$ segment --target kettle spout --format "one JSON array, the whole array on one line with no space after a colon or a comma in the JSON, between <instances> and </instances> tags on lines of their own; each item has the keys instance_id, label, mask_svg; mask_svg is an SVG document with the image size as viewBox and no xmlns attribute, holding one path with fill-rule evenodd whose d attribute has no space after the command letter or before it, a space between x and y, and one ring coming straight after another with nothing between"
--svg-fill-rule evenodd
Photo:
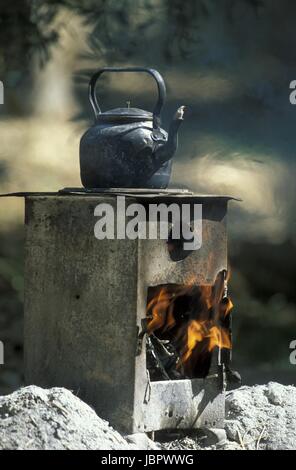
<instances>
[{"instance_id":1,"label":"kettle spout","mask_svg":"<svg viewBox=\"0 0 296 470\"><path fill-rule=\"evenodd\" d=\"M177 110L170 124L168 134L168 138L167 142L157 149L156 154L156 160L159 166L167 161L172 158L177 149L178 143L178 131L180 126L184 119L185 106L180 106Z\"/></svg>"}]
</instances>

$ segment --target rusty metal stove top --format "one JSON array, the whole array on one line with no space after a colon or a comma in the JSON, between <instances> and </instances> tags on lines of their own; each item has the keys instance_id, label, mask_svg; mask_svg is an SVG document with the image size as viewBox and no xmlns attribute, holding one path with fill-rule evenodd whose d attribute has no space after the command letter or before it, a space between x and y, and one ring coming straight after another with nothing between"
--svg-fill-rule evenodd
<instances>
[{"instance_id":1,"label":"rusty metal stove top","mask_svg":"<svg viewBox=\"0 0 296 470\"><path fill-rule=\"evenodd\" d=\"M86 196L98 196L102 194L119 195L144 198L157 198L184 197L196 199L213 199L232 200L241 201L241 199L230 195L210 194L198 194L188 189L184 188L157 189L137 188L95 188L91 189L71 187L67 187L54 192L29 192L16 192L0 194L0 197L19 197L42 196L64 196L69 195Z\"/></svg>"}]
</instances>

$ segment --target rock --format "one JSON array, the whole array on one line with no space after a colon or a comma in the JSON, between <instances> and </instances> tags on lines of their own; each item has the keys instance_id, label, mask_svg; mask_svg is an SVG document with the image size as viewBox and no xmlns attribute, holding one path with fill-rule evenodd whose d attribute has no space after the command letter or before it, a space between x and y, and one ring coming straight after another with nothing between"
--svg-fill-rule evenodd
<instances>
[{"instance_id":1,"label":"rock","mask_svg":"<svg viewBox=\"0 0 296 470\"><path fill-rule=\"evenodd\" d=\"M125 439L130 443L135 445L138 450L159 450L160 446L158 445L150 439L148 437L145 433L137 433L125 436Z\"/></svg>"},{"instance_id":2,"label":"rock","mask_svg":"<svg viewBox=\"0 0 296 470\"><path fill-rule=\"evenodd\" d=\"M234 441L238 439L239 437L239 432L242 436L243 432L243 428L239 421L233 420L226 420L225 423L225 427L227 438Z\"/></svg>"},{"instance_id":3,"label":"rock","mask_svg":"<svg viewBox=\"0 0 296 470\"><path fill-rule=\"evenodd\" d=\"M0 449L90 449L101 449L105 450L120 449L136 449L135 445L129 443L117 432L110 427L107 422L98 417L92 409L69 391L62 388L54 388L47 390L34 386L28 386L6 396L0 397Z\"/></svg>"},{"instance_id":4,"label":"rock","mask_svg":"<svg viewBox=\"0 0 296 470\"><path fill-rule=\"evenodd\" d=\"M270 382L267 386L266 395L270 403L274 405L280 405L284 406L285 404L285 395L284 391L283 386L277 383Z\"/></svg>"},{"instance_id":5,"label":"rock","mask_svg":"<svg viewBox=\"0 0 296 470\"><path fill-rule=\"evenodd\" d=\"M286 386L271 382L266 385L261 385L250 387L245 386L233 391L227 393L226 398L226 416L225 429L229 440L237 442L242 448L249 449L253 449L257 448L270 450L289 449L296 449L296 387L292 386Z\"/></svg>"},{"instance_id":6,"label":"rock","mask_svg":"<svg viewBox=\"0 0 296 470\"><path fill-rule=\"evenodd\" d=\"M217 448L216 450L243 450L242 446L236 442L234 441L227 441L223 447L221 448ZM215 450L215 449L212 448L211 450Z\"/></svg>"},{"instance_id":7,"label":"rock","mask_svg":"<svg viewBox=\"0 0 296 470\"><path fill-rule=\"evenodd\" d=\"M9 395L0 397L0 449L96 449L111 450L115 449L152 450L160 448L174 450L182 449L199 450L214 450L218 449L237 450L266 449L270 450L289 449L296 449L296 387L271 382L265 385L241 388L226 393L226 413L225 428L227 439L223 430L197 430L195 435L187 436L184 430L177 439L168 432L167 439L161 444L154 443L144 434L139 433L123 437L109 426L107 422L98 417L92 409L69 391L62 388L54 388L47 390L34 386L25 387Z\"/></svg>"},{"instance_id":8,"label":"rock","mask_svg":"<svg viewBox=\"0 0 296 470\"><path fill-rule=\"evenodd\" d=\"M225 431L224 429L216 428L211 428L207 429L203 429L203 432L205 436L204 442L204 446L208 447L209 446L216 445L217 447L225 445L227 440L227 436Z\"/></svg>"}]
</instances>

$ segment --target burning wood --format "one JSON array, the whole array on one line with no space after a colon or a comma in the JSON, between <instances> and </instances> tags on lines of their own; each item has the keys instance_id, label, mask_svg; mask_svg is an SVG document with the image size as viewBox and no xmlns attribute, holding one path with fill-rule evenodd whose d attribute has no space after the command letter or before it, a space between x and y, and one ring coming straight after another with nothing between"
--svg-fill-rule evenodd
<instances>
[{"instance_id":1,"label":"burning wood","mask_svg":"<svg viewBox=\"0 0 296 470\"><path fill-rule=\"evenodd\" d=\"M153 333L147 337L147 353L149 368L152 374L151 377L152 380L175 380L184 378L184 374L183 370L179 370L177 369L180 362L180 357L177 351L171 342L167 340L161 340Z\"/></svg>"},{"instance_id":2,"label":"burning wood","mask_svg":"<svg viewBox=\"0 0 296 470\"><path fill-rule=\"evenodd\" d=\"M229 324L229 313L233 306L227 291L227 273L223 271L218 275L214 284L210 286L198 286L193 280L186 286L172 285L160 286L149 289L147 311L147 331L148 335L147 350L148 367L152 380L167 379L177 379L205 377L209 370L212 352L215 348L231 350L231 336Z\"/></svg>"}]
</instances>

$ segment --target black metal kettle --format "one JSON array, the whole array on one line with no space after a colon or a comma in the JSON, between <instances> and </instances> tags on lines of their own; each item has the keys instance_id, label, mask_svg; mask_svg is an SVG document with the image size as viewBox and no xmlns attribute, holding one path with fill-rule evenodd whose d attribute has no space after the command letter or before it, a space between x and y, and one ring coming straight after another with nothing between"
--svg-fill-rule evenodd
<instances>
[{"instance_id":1,"label":"black metal kettle","mask_svg":"<svg viewBox=\"0 0 296 470\"><path fill-rule=\"evenodd\" d=\"M172 158L177 148L177 135L179 127L182 121L185 107L181 106L177 111L170 125L168 133L160 128L161 120L161 111L165 100L166 90L162 76L154 69L140 67L116 68L106 67L95 72L89 83L89 99L95 114L95 124L81 137L80 148L80 160L81 180L84 187L89 188L167 188L171 172ZM145 72L151 75L156 81L158 89L158 100L152 113L138 108L116 108L102 113L98 104L95 89L97 80L103 72Z\"/></svg>"}]
</instances>

